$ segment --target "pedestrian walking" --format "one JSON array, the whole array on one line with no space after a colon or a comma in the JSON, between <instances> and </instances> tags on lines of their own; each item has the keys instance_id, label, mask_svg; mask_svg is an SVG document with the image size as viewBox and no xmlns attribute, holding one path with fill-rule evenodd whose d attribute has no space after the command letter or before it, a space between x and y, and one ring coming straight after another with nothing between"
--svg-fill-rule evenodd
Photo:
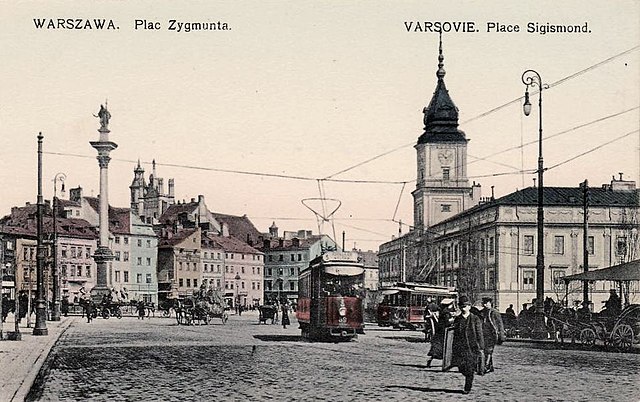
<instances>
[{"instance_id":1,"label":"pedestrian walking","mask_svg":"<svg viewBox=\"0 0 640 402\"><path fill-rule=\"evenodd\" d=\"M436 319L434 335L431 339L431 346L428 353L427 368L431 367L433 359L443 360L443 352L446 328L452 326L453 322L453 299L450 303L441 303L438 311L435 315Z\"/></svg>"},{"instance_id":2,"label":"pedestrian walking","mask_svg":"<svg viewBox=\"0 0 640 402\"><path fill-rule=\"evenodd\" d=\"M486 372L494 372L493 355L495 345L501 345L505 339L505 334L503 322L500 314L492 305L492 298L488 297L484 297L482 300L482 310L480 310L480 317L482 318L483 334L485 346L484 350L485 356Z\"/></svg>"},{"instance_id":3,"label":"pedestrian walking","mask_svg":"<svg viewBox=\"0 0 640 402\"><path fill-rule=\"evenodd\" d=\"M87 316L87 323L91 323L91 322L93 318L93 314L95 307L93 301L89 300L87 300L85 304L85 309L84 309Z\"/></svg>"},{"instance_id":4,"label":"pedestrian walking","mask_svg":"<svg viewBox=\"0 0 640 402\"><path fill-rule=\"evenodd\" d=\"M290 320L288 314L288 305L286 304L282 304L282 324L284 329L286 329L287 325L290 325Z\"/></svg>"},{"instance_id":5,"label":"pedestrian walking","mask_svg":"<svg viewBox=\"0 0 640 402\"><path fill-rule=\"evenodd\" d=\"M480 367L484 370L484 343L481 319L470 312L471 308L471 303L468 297L463 295L459 299L459 306L463 312L454 319L454 332L452 364L458 367L460 373L464 375L465 381L463 392L467 394L471 391L475 373L478 368L478 362L481 362ZM482 370L479 374L483 374Z\"/></svg>"},{"instance_id":6,"label":"pedestrian walking","mask_svg":"<svg viewBox=\"0 0 640 402\"><path fill-rule=\"evenodd\" d=\"M62 299L61 306L61 313L66 317L68 316L69 308L69 301L68 296L64 296Z\"/></svg>"},{"instance_id":7,"label":"pedestrian walking","mask_svg":"<svg viewBox=\"0 0 640 402\"><path fill-rule=\"evenodd\" d=\"M146 309L145 304L143 300L139 300L138 304L137 305L138 319L142 319L143 320L145 315Z\"/></svg>"}]
</instances>

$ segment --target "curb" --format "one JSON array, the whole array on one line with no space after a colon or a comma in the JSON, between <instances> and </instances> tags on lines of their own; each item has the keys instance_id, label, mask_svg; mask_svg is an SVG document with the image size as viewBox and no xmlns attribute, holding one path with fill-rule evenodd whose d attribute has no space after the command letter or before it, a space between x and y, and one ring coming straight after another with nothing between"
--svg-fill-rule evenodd
<instances>
[{"instance_id":1,"label":"curb","mask_svg":"<svg viewBox=\"0 0 640 402\"><path fill-rule=\"evenodd\" d=\"M62 323L61 324L61 329L55 336L51 336L47 341L33 364L25 376L19 387L9 401L24 401L31 389L43 364L46 360L54 346L62 335L71 325L76 320L69 319Z\"/></svg>"}]
</instances>

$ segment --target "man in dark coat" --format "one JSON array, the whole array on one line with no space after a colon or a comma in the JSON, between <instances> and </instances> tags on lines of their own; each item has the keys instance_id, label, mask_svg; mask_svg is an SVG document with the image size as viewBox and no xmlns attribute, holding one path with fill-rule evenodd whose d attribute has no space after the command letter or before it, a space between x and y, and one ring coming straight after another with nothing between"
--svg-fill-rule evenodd
<instances>
[{"instance_id":1,"label":"man in dark coat","mask_svg":"<svg viewBox=\"0 0 640 402\"><path fill-rule=\"evenodd\" d=\"M462 313L455 318L454 323L453 358L453 364L459 368L459 372L463 374L465 378L464 393L468 394L471 390L476 369L479 359L483 357L484 343L481 318L471 313L471 302L467 296L460 296L459 303Z\"/></svg>"},{"instance_id":2,"label":"man in dark coat","mask_svg":"<svg viewBox=\"0 0 640 402\"><path fill-rule=\"evenodd\" d=\"M486 362L486 372L494 372L493 360L492 357L495 345L499 345L503 343L505 339L505 332L504 327L500 313L492 307L492 299L488 297L484 297L482 300L482 310L480 310L480 317L482 318L483 328L483 334L485 345L484 349Z\"/></svg>"}]
</instances>

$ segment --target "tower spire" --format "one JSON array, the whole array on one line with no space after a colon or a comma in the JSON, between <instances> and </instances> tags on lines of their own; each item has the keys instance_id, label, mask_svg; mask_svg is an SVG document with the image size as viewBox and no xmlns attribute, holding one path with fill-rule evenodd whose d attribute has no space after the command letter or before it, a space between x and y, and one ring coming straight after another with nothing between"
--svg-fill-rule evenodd
<instances>
[{"instance_id":1,"label":"tower spire","mask_svg":"<svg viewBox=\"0 0 640 402\"><path fill-rule=\"evenodd\" d=\"M436 74L439 80L443 80L443 79L446 74L446 72L444 68L444 59L442 47L442 32L440 32L439 35L439 53L438 60L439 60L437 73Z\"/></svg>"}]
</instances>

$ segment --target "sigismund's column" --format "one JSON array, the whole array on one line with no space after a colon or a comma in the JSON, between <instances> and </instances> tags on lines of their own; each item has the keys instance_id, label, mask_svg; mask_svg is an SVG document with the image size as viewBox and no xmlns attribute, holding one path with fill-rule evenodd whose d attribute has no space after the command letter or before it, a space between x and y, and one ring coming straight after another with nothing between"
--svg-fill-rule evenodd
<instances>
[{"instance_id":1,"label":"sigismund's column","mask_svg":"<svg viewBox=\"0 0 640 402\"><path fill-rule=\"evenodd\" d=\"M108 263L115 258L109 246L109 234L108 211L109 207L108 198L108 166L110 159L109 155L111 151L117 148L117 144L110 141L108 137L110 132L108 125L111 115L108 110L105 102L105 106L101 105L99 113L94 117L99 117L101 127L97 130L100 134L99 141L94 141L90 142L91 146L99 152L97 158L100 169L100 184L99 207L99 241L97 249L93 257L97 265L96 285L91 291L91 297L96 301L100 301L103 295L110 292L108 281Z\"/></svg>"}]
</instances>

